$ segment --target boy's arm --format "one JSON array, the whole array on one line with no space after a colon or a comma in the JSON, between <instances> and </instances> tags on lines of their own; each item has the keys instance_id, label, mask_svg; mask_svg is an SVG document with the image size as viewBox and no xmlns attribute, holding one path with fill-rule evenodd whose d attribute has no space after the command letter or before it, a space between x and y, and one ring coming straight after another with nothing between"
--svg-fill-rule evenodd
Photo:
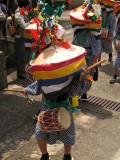
<instances>
[{"instance_id":1,"label":"boy's arm","mask_svg":"<svg viewBox=\"0 0 120 160\"><path fill-rule=\"evenodd\" d=\"M91 39L91 45L92 53L94 57L92 62L91 65L95 64L97 61L99 55L101 51L101 43L100 36L95 36L93 35Z\"/></svg>"},{"instance_id":2,"label":"boy's arm","mask_svg":"<svg viewBox=\"0 0 120 160\"><path fill-rule=\"evenodd\" d=\"M69 91L69 97L73 97L77 95L80 96L81 96L87 92L87 90L88 92L91 87L91 83L87 82L81 74L80 73L80 77L76 78L76 79ZM83 69L83 74L87 75L87 69L85 69L84 71Z\"/></svg>"},{"instance_id":3,"label":"boy's arm","mask_svg":"<svg viewBox=\"0 0 120 160\"><path fill-rule=\"evenodd\" d=\"M34 95L38 95L43 93L41 87L37 81L33 83L27 87L23 89L25 95L28 94Z\"/></svg>"}]
</instances>

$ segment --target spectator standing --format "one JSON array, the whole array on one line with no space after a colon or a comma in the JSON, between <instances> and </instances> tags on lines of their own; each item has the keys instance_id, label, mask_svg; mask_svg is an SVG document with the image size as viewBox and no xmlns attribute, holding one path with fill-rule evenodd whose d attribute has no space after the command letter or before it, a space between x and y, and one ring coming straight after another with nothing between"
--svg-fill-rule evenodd
<instances>
[{"instance_id":1,"label":"spectator standing","mask_svg":"<svg viewBox=\"0 0 120 160\"><path fill-rule=\"evenodd\" d=\"M4 35L5 40L8 40L7 28L6 27L7 14L7 10L5 5L4 5L2 0L0 0L0 5L2 12L6 15L6 19L2 21L0 21L0 33L2 30L3 37Z\"/></svg>"},{"instance_id":2,"label":"spectator standing","mask_svg":"<svg viewBox=\"0 0 120 160\"><path fill-rule=\"evenodd\" d=\"M103 52L107 53L108 55L108 61L111 62L112 62L112 53L113 51L112 44L114 37L115 28L116 24L116 18L114 14L113 13L114 6L117 5L117 2L110 0L108 0L108 5L104 4L104 0L103 3L103 5L101 5L102 11L102 27L103 29L101 30L101 53ZM104 28L104 32L106 29L106 34L108 31L108 35L107 33L106 38L102 36L103 35L102 31ZM102 60L101 59L101 54L100 54L98 58L98 61Z\"/></svg>"},{"instance_id":3,"label":"spectator standing","mask_svg":"<svg viewBox=\"0 0 120 160\"><path fill-rule=\"evenodd\" d=\"M14 21L16 30L15 41L15 51L16 55L17 67L17 77L21 79L25 79L25 67L28 62L28 58L30 53L26 52L25 47L25 42L24 33L25 29L30 23L30 22L27 17L26 17L23 15L21 15L19 9L23 7L24 7L25 10L28 10L30 6L30 0L20 0L22 1L18 1L18 8L15 12L15 14Z\"/></svg>"},{"instance_id":4,"label":"spectator standing","mask_svg":"<svg viewBox=\"0 0 120 160\"><path fill-rule=\"evenodd\" d=\"M119 19L120 13L117 13L120 9L120 5L119 5L117 6L116 6L114 10L114 14L116 15L117 19L116 31L114 39L114 43L115 55L115 59L113 71L113 75L111 79L110 78L110 82L111 84L116 82L117 76L118 68L120 68L120 17ZM117 12L116 11L116 9L119 9Z\"/></svg>"},{"instance_id":5,"label":"spectator standing","mask_svg":"<svg viewBox=\"0 0 120 160\"><path fill-rule=\"evenodd\" d=\"M74 35L72 44L73 43L75 45L81 46L85 48L87 52L86 58L87 66L88 67L96 63L97 61L97 59L101 51L101 47L100 34L100 30L99 25L98 27L96 22L96 25L92 29L93 25L86 26L84 23L86 23L88 20L85 16L86 19L83 21L82 22L83 24L80 25L77 21L73 23L73 22L74 20L72 22L72 26L74 30ZM90 74L96 82L97 79L98 81L98 68L96 67L95 71L91 71ZM86 101L87 97L87 93L85 93L85 94L81 96L81 100ZM98 4L98 11L99 11L97 16L100 17L100 7ZM94 24L97 20L96 18L96 21L93 21L91 18L90 20L91 24ZM86 11L85 9L85 14L82 10L81 12L86 15ZM81 9L80 7L79 11L79 13ZM75 17L75 14L74 15L75 19L77 16ZM87 8L88 10L90 9L88 8ZM76 8L75 11L76 13ZM71 15L73 12L70 14ZM89 3L91 3L90 1ZM89 4L88 5L89 7ZM71 17L72 18L72 15ZM77 13L76 14L77 15Z\"/></svg>"}]
</instances>

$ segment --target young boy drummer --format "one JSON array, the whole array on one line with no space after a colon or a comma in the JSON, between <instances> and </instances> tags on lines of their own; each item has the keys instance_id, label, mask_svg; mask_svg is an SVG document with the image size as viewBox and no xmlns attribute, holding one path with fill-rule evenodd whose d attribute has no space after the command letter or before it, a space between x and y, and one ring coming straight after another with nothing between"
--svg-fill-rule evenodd
<instances>
[{"instance_id":1,"label":"young boy drummer","mask_svg":"<svg viewBox=\"0 0 120 160\"><path fill-rule=\"evenodd\" d=\"M72 43L79 46L83 46L86 50L87 52L86 59L87 63L87 67L88 67L96 63L97 61L97 59L101 51L100 31L102 22L101 16L100 18L101 12L100 5L97 4L93 1L89 1L84 3L82 8L80 7L77 8L70 13L71 22L74 32L74 36L73 41ZM98 73L97 67L94 73L94 71L90 72L90 73L94 78L94 74L95 72ZM80 98L84 100L88 99L87 98L87 95L85 94ZM89 10L90 6L94 6L94 9L92 7ZM96 78L95 80L97 80L98 76L98 74ZM90 13L91 11L92 15ZM81 17L81 18L78 17L82 16ZM94 10L94 12L92 11Z\"/></svg>"},{"instance_id":2,"label":"young boy drummer","mask_svg":"<svg viewBox=\"0 0 120 160\"><path fill-rule=\"evenodd\" d=\"M52 132L50 133L46 133L41 130L39 126L39 123L37 122L35 130L36 137L38 144L39 147L42 153L42 156L40 160L49 160L50 158L47 149L47 143L52 145L56 143L56 140L59 140L64 143L64 146L65 152L62 160L73 160L72 156L71 155L71 148L75 143L75 127L72 112L71 105L70 101L68 105L69 107L69 109L68 110L70 114L71 119L71 123L69 128L65 130L61 131ZM87 92L90 88L91 87L91 83L90 83L84 79L84 77L80 74L74 78L73 82L69 90L62 94L57 97L57 101L60 103L61 103L66 100L69 96L71 98L77 95L82 95ZM46 96L37 80L36 82L24 89L24 94L31 94L36 95L43 94L46 98ZM47 110L48 108L47 103L46 105L45 99L42 103L42 107L41 112ZM83 69L83 73L86 77L87 73L87 69Z\"/></svg>"},{"instance_id":3,"label":"young boy drummer","mask_svg":"<svg viewBox=\"0 0 120 160\"><path fill-rule=\"evenodd\" d=\"M114 9L114 11L113 11L116 17L117 21L116 30L114 39L114 43L115 55L115 59L113 71L113 75L111 79L110 80L111 85L112 84L116 82L117 76L117 72L119 67L120 69L120 16L119 12L120 8L120 5L117 5Z\"/></svg>"},{"instance_id":4,"label":"young boy drummer","mask_svg":"<svg viewBox=\"0 0 120 160\"><path fill-rule=\"evenodd\" d=\"M101 6L102 12L101 11L102 18L102 22L101 37L101 52L99 56L98 61L102 60L101 59L101 53L104 52L108 54L109 55L108 57L108 61L111 62L112 60L112 53L113 51L112 44L114 37L115 28L116 24L116 18L114 14L113 15L113 11L114 7L118 4L117 3L116 1L109 0L105 1L107 0L99 0Z\"/></svg>"},{"instance_id":5,"label":"young boy drummer","mask_svg":"<svg viewBox=\"0 0 120 160\"><path fill-rule=\"evenodd\" d=\"M50 37L54 37L54 42L51 46L44 50L40 52L36 59L31 60L31 64L32 68L31 68L37 81L32 84L23 90L25 95L28 94L38 95L39 94L43 94L45 98L44 99L42 103L42 107L41 112L52 108L58 108L58 106L62 107L67 108L68 111L70 116L70 120L71 122L69 128L66 129L61 131L61 130L56 131L47 133L43 131L39 125L39 122L37 122L35 130L36 137L38 144L39 147L42 153L42 156L40 160L48 160L50 159L49 155L47 151L47 143L51 144L55 144L57 139L63 142L65 151L64 155L62 160L73 160L72 156L71 155L71 148L75 143L75 129L73 117L72 113L71 104L69 98L73 97L77 95L82 95L88 91L90 89L91 85L91 80L87 79L87 69L84 69L86 65L85 55L86 53L85 48L72 45L71 45L66 41L62 40L62 42L60 39L60 45L64 45L61 47L56 45L54 46L52 45L56 42L58 44L58 40L55 35L54 35ZM58 29L58 25L54 23L52 27L54 27L54 29ZM81 75L80 73L83 68L83 72ZM66 47L69 48L67 51ZM51 32L50 36L53 33ZM58 64L58 60L60 61ZM45 28L43 29L46 29L46 25ZM49 29L48 27L47 30Z\"/></svg>"}]
</instances>

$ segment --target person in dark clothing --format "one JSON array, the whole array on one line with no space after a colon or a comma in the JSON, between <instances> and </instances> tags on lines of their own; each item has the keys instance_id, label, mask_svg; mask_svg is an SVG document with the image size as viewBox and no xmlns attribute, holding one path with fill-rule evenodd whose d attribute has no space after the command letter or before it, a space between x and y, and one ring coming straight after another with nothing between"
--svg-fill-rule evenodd
<instances>
[{"instance_id":1,"label":"person in dark clothing","mask_svg":"<svg viewBox=\"0 0 120 160\"><path fill-rule=\"evenodd\" d=\"M7 10L5 5L4 5L2 0L0 0L0 5L2 12L6 15L6 19L2 21L0 21L0 33L2 30L3 37L4 35L5 40L8 40L8 36L6 26L7 14ZM1 37L1 36L0 35L0 37Z\"/></svg>"},{"instance_id":2,"label":"person in dark clothing","mask_svg":"<svg viewBox=\"0 0 120 160\"><path fill-rule=\"evenodd\" d=\"M10 15L15 13L15 11L17 8L17 2L18 4L17 0L4 0L3 4L6 5L7 9L7 13L9 17Z\"/></svg>"},{"instance_id":3,"label":"person in dark clothing","mask_svg":"<svg viewBox=\"0 0 120 160\"><path fill-rule=\"evenodd\" d=\"M18 9L15 12L14 20L15 28L17 28L15 38L15 51L16 55L17 67L17 77L21 79L25 79L26 78L25 75L25 67L28 62L29 57L28 53L29 54L26 50L25 46L25 42L24 33L26 27L30 24L30 20L26 17L23 15L21 15L19 9L23 7L26 9L24 10L28 10L30 6L30 1L28 0L20 0L22 1L18 1L18 7L19 5Z\"/></svg>"}]
</instances>

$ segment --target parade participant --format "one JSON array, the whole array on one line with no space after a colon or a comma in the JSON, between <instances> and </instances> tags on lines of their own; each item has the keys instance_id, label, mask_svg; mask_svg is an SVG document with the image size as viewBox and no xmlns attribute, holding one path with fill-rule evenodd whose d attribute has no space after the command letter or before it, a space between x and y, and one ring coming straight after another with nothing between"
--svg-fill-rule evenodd
<instances>
[{"instance_id":1,"label":"parade participant","mask_svg":"<svg viewBox=\"0 0 120 160\"><path fill-rule=\"evenodd\" d=\"M33 29L36 36L36 40L33 46L32 51L34 51L32 55L32 59L30 62L31 69L37 81L32 84L21 91L26 95L29 94L37 95L41 94L44 95L44 99L42 103L42 109L38 117L38 121L36 125L35 132L38 145L42 153L42 156L40 160L49 160L50 158L47 149L47 143L51 144L55 144L57 139L58 140L62 141L64 145L65 152L62 160L73 160L71 153L71 148L75 143L75 127L73 119L75 111L75 107L78 103L75 99L76 95L82 95L90 89L92 81L93 81L92 76L88 75L89 69L86 68L86 60L85 58L86 52L85 48L75 45L71 44L67 41L62 38L59 34L60 34L62 30L59 26L54 19L51 18L54 13L53 9L48 5L44 5L43 11L47 11L42 14L46 16L41 21L38 19L36 20L38 25L37 29ZM45 46L47 45L45 40L47 33L51 41L50 45ZM62 7L58 13L56 9L56 11L59 15L63 9ZM71 100L72 102L72 110L71 107Z\"/></svg>"},{"instance_id":2,"label":"parade participant","mask_svg":"<svg viewBox=\"0 0 120 160\"><path fill-rule=\"evenodd\" d=\"M22 1L18 1L18 9L15 11L14 22L16 30L15 41L15 51L16 55L17 67L17 77L21 79L25 79L26 78L25 75L25 67L28 62L30 53L26 52L25 49L25 44L24 33L25 29L30 23L29 19L23 15L21 15L20 10L23 6L25 9L26 10L28 10L30 6L30 0L20 0Z\"/></svg>"},{"instance_id":3,"label":"parade participant","mask_svg":"<svg viewBox=\"0 0 120 160\"><path fill-rule=\"evenodd\" d=\"M114 43L115 55L115 59L113 71L113 76L110 80L110 82L111 84L116 82L117 76L117 72L119 67L120 69L120 20L119 16L120 16L119 12L120 8L120 5L117 5L114 9L114 11L113 11L115 15L117 20L116 31L114 39Z\"/></svg>"},{"instance_id":4,"label":"parade participant","mask_svg":"<svg viewBox=\"0 0 120 160\"><path fill-rule=\"evenodd\" d=\"M4 17L2 20L0 16L0 33L2 33L3 33L3 38L4 36L5 40L8 40L7 28L6 27L7 13L6 7L3 3L3 0L0 0L0 13L2 16L1 11L3 13ZM1 38L1 34L0 34L0 38ZM3 32L1 32L1 31L2 31Z\"/></svg>"},{"instance_id":5,"label":"parade participant","mask_svg":"<svg viewBox=\"0 0 120 160\"><path fill-rule=\"evenodd\" d=\"M39 124L37 121L35 132L37 141L40 149L42 153L42 156L40 160L48 160L50 159L49 155L47 151L47 143L51 144L51 145L56 143L56 140L59 140L63 142L64 144L65 153L62 160L73 160L72 156L71 155L71 148L75 143L75 129L74 122L72 114L71 104L69 104L69 111L71 119L71 123L69 128L65 130L61 131L58 131L50 133L46 133L41 130L39 126ZM80 78L78 75L75 79L72 86L71 87L68 91L61 95L57 98L59 103L60 103L65 100L68 96L72 98L73 96L78 95L82 95L87 92L90 88L91 87L91 83L89 83L83 79L85 78L80 74ZM39 83L36 81L31 85L24 89L24 94L42 94L43 92L41 87ZM48 107L44 100L42 103L42 108L41 112L44 111L48 109ZM86 75L87 74L87 70L83 70L84 75ZM66 118L67 120L67 117Z\"/></svg>"},{"instance_id":6,"label":"parade participant","mask_svg":"<svg viewBox=\"0 0 120 160\"><path fill-rule=\"evenodd\" d=\"M67 41L62 38L64 32L63 28L58 25L55 20L53 16L55 12L55 16L58 14L60 16L65 6L59 7L55 11L51 8L49 4L45 5L43 4L44 9L42 13L40 12L43 17L40 21L38 19L38 25L41 27L38 33L39 26L34 31L35 35L40 33L40 36L35 36L35 41L32 47L33 52L32 57L33 58L30 62L31 69L37 81L31 85L24 89L24 94L43 94L45 98L42 104L42 109L38 117L38 121L36 125L35 134L36 132L36 138L42 154L41 160L49 160L49 155L47 151L47 143L51 144L55 144L57 139L64 143L65 151L63 158L63 160L73 160L71 153L71 147L75 142L75 129L72 112L69 97L75 96L79 94L83 94L88 91L91 85L91 79L87 78L87 70L83 70L83 74L80 77L78 76L81 72L86 66L86 61L85 59L86 51L83 47L79 47L71 44ZM69 126L65 127L61 126L62 130L56 129L55 124L52 131L48 131L48 127L53 124L46 126L50 120L44 123L44 115L43 110L46 114L49 110L53 110L52 111L54 116L54 111L56 109L61 112L61 108L65 111L61 114L65 115L66 120L64 121L64 125L68 118L70 120ZM44 124L45 125L41 126L41 121L40 117L42 114L42 119ZM49 43L45 39L48 34L47 40L50 39ZM46 119L51 118L47 114ZM58 118L61 119L63 122L63 118ZM48 46L45 44L50 44ZM84 82L84 78L86 79ZM79 90L76 89L79 88ZM54 119L55 117L51 119ZM71 92L70 90L71 87Z\"/></svg>"},{"instance_id":7,"label":"parade participant","mask_svg":"<svg viewBox=\"0 0 120 160\"><path fill-rule=\"evenodd\" d=\"M112 51L113 53L112 43L114 38L114 34L116 22L116 18L114 14L113 15L113 10L114 8L117 4L117 2L110 0L99 0L102 10L101 14L102 16L102 22L101 37L101 52L98 58L98 61L102 60L101 59L101 53L104 52L108 54L108 61L111 62L112 60Z\"/></svg>"},{"instance_id":8,"label":"parade participant","mask_svg":"<svg viewBox=\"0 0 120 160\"><path fill-rule=\"evenodd\" d=\"M87 2L83 2L85 3L81 6L73 10L70 14L71 22L74 32L74 36L73 41L72 43L79 46L83 46L86 49L87 53L86 59L88 68L89 67L97 62L97 59L101 51L100 33L101 26L102 22L102 20L100 16L101 12L99 4L95 4L97 3L93 1ZM86 94L81 97L84 100L88 99ZM94 72L91 72L91 75L94 76ZM98 74L96 78L95 80L99 79L98 78ZM98 71L96 67L96 73Z\"/></svg>"}]
</instances>

